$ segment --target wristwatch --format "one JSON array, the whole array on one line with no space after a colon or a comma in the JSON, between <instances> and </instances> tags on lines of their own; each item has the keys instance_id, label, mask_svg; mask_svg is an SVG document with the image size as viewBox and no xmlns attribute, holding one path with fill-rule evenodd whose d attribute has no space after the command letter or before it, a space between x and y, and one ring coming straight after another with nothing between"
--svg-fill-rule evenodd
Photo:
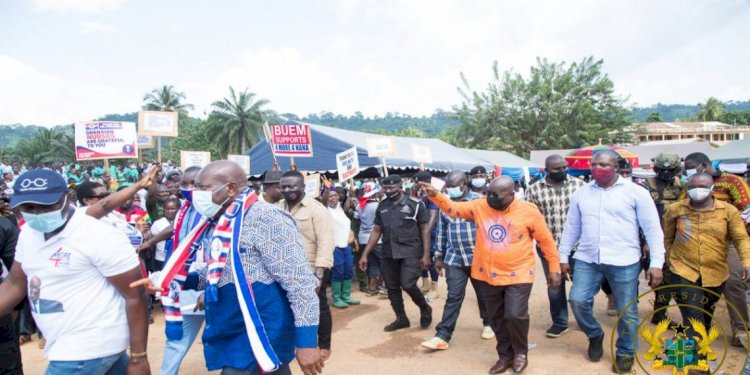
<instances>
[{"instance_id":1,"label":"wristwatch","mask_svg":"<svg viewBox=\"0 0 750 375\"><path fill-rule=\"evenodd\" d=\"M315 272L315 276L320 280L322 280L324 277L324 272L326 271L320 270L316 270Z\"/></svg>"}]
</instances>

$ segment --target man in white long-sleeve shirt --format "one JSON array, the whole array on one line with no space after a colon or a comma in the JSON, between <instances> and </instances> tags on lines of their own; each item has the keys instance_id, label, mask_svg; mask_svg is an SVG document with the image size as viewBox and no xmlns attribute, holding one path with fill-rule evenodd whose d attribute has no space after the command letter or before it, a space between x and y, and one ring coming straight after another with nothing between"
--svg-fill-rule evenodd
<instances>
[{"instance_id":1,"label":"man in white long-sleeve shirt","mask_svg":"<svg viewBox=\"0 0 750 375\"><path fill-rule=\"evenodd\" d=\"M593 316L593 301L602 281L606 278L612 288L617 309L620 313L627 307L618 324L618 338L616 344L616 356L613 370L618 373L629 373L633 365L634 337L639 321L637 303L629 304L637 298L641 251L639 232L641 228L650 248L650 265L646 275L652 289L661 283L664 254L663 234L655 205L647 191L617 175L617 156L614 152L604 151L594 156L591 164L593 181L577 190L572 197L559 248L561 270L566 279L575 274L569 299L576 320L589 339L588 357L593 362L599 361L603 355L602 343L604 336L601 326ZM574 256L574 273L570 266L570 255L575 244L579 243Z\"/></svg>"}]
</instances>

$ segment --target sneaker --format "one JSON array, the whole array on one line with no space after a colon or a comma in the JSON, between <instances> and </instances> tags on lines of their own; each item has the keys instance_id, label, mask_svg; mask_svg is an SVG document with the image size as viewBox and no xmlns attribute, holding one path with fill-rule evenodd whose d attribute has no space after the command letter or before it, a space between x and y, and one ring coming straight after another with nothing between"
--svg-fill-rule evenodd
<instances>
[{"instance_id":1,"label":"sneaker","mask_svg":"<svg viewBox=\"0 0 750 375\"><path fill-rule=\"evenodd\" d=\"M435 336L421 343L422 346L433 350L445 350L449 348L449 343L442 339L436 336Z\"/></svg>"},{"instance_id":2,"label":"sneaker","mask_svg":"<svg viewBox=\"0 0 750 375\"><path fill-rule=\"evenodd\" d=\"M481 337L482 339L486 340L493 339L495 336L494 332L490 326L484 326L482 330Z\"/></svg>"},{"instance_id":3,"label":"sneaker","mask_svg":"<svg viewBox=\"0 0 750 375\"><path fill-rule=\"evenodd\" d=\"M627 374L631 372L634 360L633 356L624 356L626 355L620 356L618 354L612 368L614 373L623 374Z\"/></svg>"},{"instance_id":4,"label":"sneaker","mask_svg":"<svg viewBox=\"0 0 750 375\"><path fill-rule=\"evenodd\" d=\"M556 325L552 325L546 332L546 336L550 338L557 338L568 332L568 327L563 327Z\"/></svg>"},{"instance_id":5,"label":"sneaker","mask_svg":"<svg viewBox=\"0 0 750 375\"><path fill-rule=\"evenodd\" d=\"M602 358L603 354L603 344L604 334L593 338L589 338L588 357L590 361L594 362L598 362Z\"/></svg>"}]
</instances>

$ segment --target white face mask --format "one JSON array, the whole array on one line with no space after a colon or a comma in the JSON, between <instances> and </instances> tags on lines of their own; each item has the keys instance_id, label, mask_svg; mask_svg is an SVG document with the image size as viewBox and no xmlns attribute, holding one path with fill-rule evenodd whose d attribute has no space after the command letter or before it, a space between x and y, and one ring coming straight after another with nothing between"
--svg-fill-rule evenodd
<instances>
[{"instance_id":1,"label":"white face mask","mask_svg":"<svg viewBox=\"0 0 750 375\"><path fill-rule=\"evenodd\" d=\"M688 194L693 201L702 201L708 197L711 193L713 189L713 185L709 188L693 188L688 190Z\"/></svg>"},{"instance_id":2,"label":"white face mask","mask_svg":"<svg viewBox=\"0 0 750 375\"><path fill-rule=\"evenodd\" d=\"M228 182L220 187L212 191L198 190L194 190L192 194L192 206L202 215L209 218L213 218L223 208L223 204L228 200L228 198L220 205L213 202L213 194L227 186Z\"/></svg>"},{"instance_id":3,"label":"white face mask","mask_svg":"<svg viewBox=\"0 0 750 375\"><path fill-rule=\"evenodd\" d=\"M66 216L63 215L63 211L67 204L67 195L61 208L57 210L41 214L35 214L26 212L22 212L23 217L29 227L41 233L49 233L53 232L62 226L66 221Z\"/></svg>"}]
</instances>

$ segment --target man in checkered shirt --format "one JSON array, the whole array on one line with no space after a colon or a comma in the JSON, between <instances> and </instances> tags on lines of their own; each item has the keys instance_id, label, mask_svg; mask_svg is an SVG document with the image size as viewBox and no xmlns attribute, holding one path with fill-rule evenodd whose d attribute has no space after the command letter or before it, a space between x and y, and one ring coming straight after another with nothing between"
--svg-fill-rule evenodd
<instances>
[{"instance_id":1,"label":"man in checkered shirt","mask_svg":"<svg viewBox=\"0 0 750 375\"><path fill-rule=\"evenodd\" d=\"M558 246L561 238L569 206L569 199L577 189L585 184L582 180L567 175L567 163L563 157L557 154L548 156L545 162L546 177L531 185L526 191L525 200L538 206L545 218L547 224ZM553 324L546 332L546 336L552 338L559 337L568 331L568 311L565 284L564 278L558 288L548 288L548 296L550 304L550 311ZM546 277L549 270L547 260L539 253Z\"/></svg>"}]
</instances>

